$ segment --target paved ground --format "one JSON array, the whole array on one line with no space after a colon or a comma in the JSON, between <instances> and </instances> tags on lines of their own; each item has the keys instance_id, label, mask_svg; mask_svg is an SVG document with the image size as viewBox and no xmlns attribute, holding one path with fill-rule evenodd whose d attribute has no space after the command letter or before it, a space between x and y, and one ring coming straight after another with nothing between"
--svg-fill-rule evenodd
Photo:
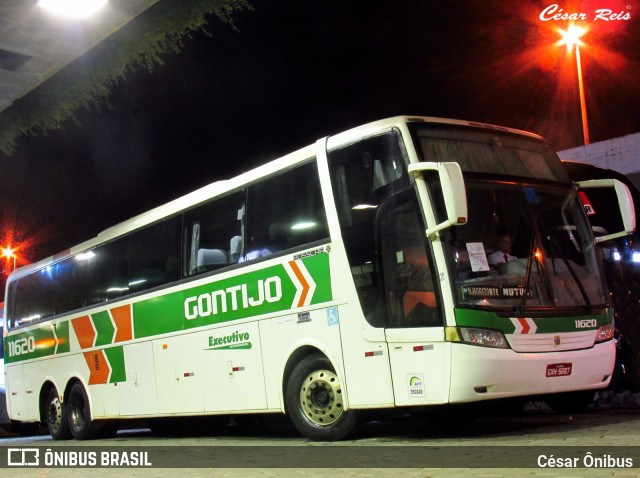
<instances>
[{"instance_id":1,"label":"paved ground","mask_svg":"<svg viewBox=\"0 0 640 478\"><path fill-rule=\"evenodd\" d=\"M86 442L52 442L49 437L20 438L8 437L0 440L2 447L64 446L67 451L81 445L86 450L99 450L106 446L126 447L130 450L142 450L147 446L177 447L169 449L177 466L185 462L200 468L107 469L11 469L11 476L28 477L83 477L89 475L124 478L135 477L285 477L305 477L314 474L343 477L454 477L461 476L494 477L524 476L533 477L640 477L640 409L595 409L586 414L560 415L531 407L527 413L482 418L470 423L447 424L445 420L427 420L405 417L368 424L358 439L335 444L313 443L299 437L290 427L282 425L267 429L255 427L229 427L216 434L203 433L199 436L173 437L159 437L146 430L120 432L114 439ZM604 457L603 453L633 460L634 468L588 468L564 469L531 467L531 461L542 455L556 458L569 456L568 452L579 459L579 465L589 451L593 457ZM413 468L422 464L423 456L435 453L436 460L446 456L445 467ZM295 468L265 468L264 464L270 460L278 462L294 462ZM219 468L220 464L228 467L228 461L253 468ZM477 465L469 466L470 459L478 459ZM363 466L359 468L347 468L355 464Z\"/></svg>"}]
</instances>

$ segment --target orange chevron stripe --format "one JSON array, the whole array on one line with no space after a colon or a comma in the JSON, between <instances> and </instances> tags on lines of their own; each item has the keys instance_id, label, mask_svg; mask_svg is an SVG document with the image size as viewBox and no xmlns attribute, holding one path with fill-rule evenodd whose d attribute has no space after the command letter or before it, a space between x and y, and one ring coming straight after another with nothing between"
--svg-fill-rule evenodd
<instances>
[{"instance_id":1,"label":"orange chevron stripe","mask_svg":"<svg viewBox=\"0 0 640 478\"><path fill-rule=\"evenodd\" d=\"M89 385L102 384L106 384L111 372L111 368L107 359L102 349L97 351L87 352L83 354L90 371Z\"/></svg>"},{"instance_id":2,"label":"orange chevron stripe","mask_svg":"<svg viewBox=\"0 0 640 478\"><path fill-rule=\"evenodd\" d=\"M116 326L116 333L114 343L130 340L133 338L132 334L132 330L131 309L130 304L112 309L110 311Z\"/></svg>"},{"instance_id":3,"label":"orange chevron stripe","mask_svg":"<svg viewBox=\"0 0 640 478\"><path fill-rule=\"evenodd\" d=\"M92 325L91 320L89 316L84 316L73 319L71 322L80 346L83 349L92 347L95 341L96 334Z\"/></svg>"},{"instance_id":4,"label":"orange chevron stripe","mask_svg":"<svg viewBox=\"0 0 640 478\"><path fill-rule=\"evenodd\" d=\"M296 305L299 307L303 306L310 289L310 287L304 276L300 270L296 262L294 261L290 261L289 264L303 287L303 290L298 304Z\"/></svg>"}]
</instances>

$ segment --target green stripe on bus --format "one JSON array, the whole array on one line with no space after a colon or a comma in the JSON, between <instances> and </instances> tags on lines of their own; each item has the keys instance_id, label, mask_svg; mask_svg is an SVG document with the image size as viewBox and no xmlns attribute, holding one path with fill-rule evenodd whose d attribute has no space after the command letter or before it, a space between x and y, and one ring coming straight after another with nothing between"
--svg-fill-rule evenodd
<instances>
[{"instance_id":1,"label":"green stripe on bus","mask_svg":"<svg viewBox=\"0 0 640 478\"><path fill-rule=\"evenodd\" d=\"M66 320L57 322L55 326L56 335L58 339L58 346L55 352L57 354L65 353L70 351L69 328L70 321Z\"/></svg>"},{"instance_id":2,"label":"green stripe on bus","mask_svg":"<svg viewBox=\"0 0 640 478\"><path fill-rule=\"evenodd\" d=\"M594 329L611 322L610 309L607 308L602 310L599 315L586 315L563 317L550 317L534 318L530 319L536 324L536 334L551 333L573 332ZM464 327L475 327L499 330L506 334L513 334L515 331L515 325L510 318L527 317L526 313L520 316L514 315L507 317L502 317L492 312L458 308L455 311L456 325ZM590 321L596 319L597 325L586 327L577 327L581 321Z\"/></svg>"},{"instance_id":3,"label":"green stripe on bus","mask_svg":"<svg viewBox=\"0 0 640 478\"><path fill-rule=\"evenodd\" d=\"M514 332L515 326L508 317L501 317L492 312L480 310L461 309L457 308L455 312L456 325L464 327L473 327L499 330L506 334L510 334Z\"/></svg>"},{"instance_id":4,"label":"green stripe on bus","mask_svg":"<svg viewBox=\"0 0 640 478\"><path fill-rule=\"evenodd\" d=\"M105 349L104 351L110 366L112 370L110 378L109 383L126 382L126 376L124 354L123 346L118 346Z\"/></svg>"},{"instance_id":5,"label":"green stripe on bus","mask_svg":"<svg viewBox=\"0 0 640 478\"><path fill-rule=\"evenodd\" d=\"M332 293L328 253L321 253L311 256L253 271L188 289L141 301L132 305L133 315L134 338L145 338L240 319L275 313L331 301ZM31 330L6 337L6 362L10 363L57 354L70 352L69 320L55 322L57 342L53 333L53 322L45 322ZM91 319L96 331L95 347L111 345L114 338L115 328L108 310L91 314ZM112 359L121 367L113 367L117 381L124 380L124 358L121 346L118 351L106 352L111 363Z\"/></svg>"},{"instance_id":6,"label":"green stripe on bus","mask_svg":"<svg viewBox=\"0 0 640 478\"><path fill-rule=\"evenodd\" d=\"M285 311L297 307L293 302L300 285L295 283L283 264L277 265L222 280L212 282L193 288L133 304L134 330L134 338L141 338L195 328L238 319ZM301 260L315 284L309 306L332 300L328 254L319 254Z\"/></svg>"},{"instance_id":7,"label":"green stripe on bus","mask_svg":"<svg viewBox=\"0 0 640 478\"><path fill-rule=\"evenodd\" d=\"M44 323L27 332L23 332L5 337L5 361L7 364L37 358L54 355L57 341L53 331L53 327L51 323Z\"/></svg>"},{"instance_id":8,"label":"green stripe on bus","mask_svg":"<svg viewBox=\"0 0 640 478\"><path fill-rule=\"evenodd\" d=\"M113 340L115 329L108 311L104 311L94 314L90 314L97 333L95 341L95 346L102 346L111 344Z\"/></svg>"}]
</instances>

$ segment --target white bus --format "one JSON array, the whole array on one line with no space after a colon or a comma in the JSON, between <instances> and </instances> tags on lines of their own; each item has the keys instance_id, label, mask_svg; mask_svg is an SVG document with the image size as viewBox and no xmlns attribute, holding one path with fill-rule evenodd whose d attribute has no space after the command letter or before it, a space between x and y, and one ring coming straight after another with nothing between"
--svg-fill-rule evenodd
<instances>
[{"instance_id":1,"label":"white bus","mask_svg":"<svg viewBox=\"0 0 640 478\"><path fill-rule=\"evenodd\" d=\"M4 361L4 351L3 342L4 330L3 325L0 325L0 428L5 429L10 429L11 423L7 411L5 394ZM0 302L0 317L4 317L4 302Z\"/></svg>"},{"instance_id":2,"label":"white bus","mask_svg":"<svg viewBox=\"0 0 640 478\"><path fill-rule=\"evenodd\" d=\"M484 124L420 117L396 117L363 126L328 138L227 181L219 181L100 233L96 238L11 274L6 291L6 386L11 420L46 423L54 439L93 437L126 419L267 413L286 413L300 432L313 440L338 440L352 433L365 410L466 403L508 397L544 396L556 407L578 400L609 384L614 364L612 313L595 242L574 183L568 180L558 158L538 135ZM636 227L628 189L611 180L618 195L626 234ZM499 240L507 235L512 244L505 264L495 259ZM596 181L581 187L604 186Z\"/></svg>"}]
</instances>

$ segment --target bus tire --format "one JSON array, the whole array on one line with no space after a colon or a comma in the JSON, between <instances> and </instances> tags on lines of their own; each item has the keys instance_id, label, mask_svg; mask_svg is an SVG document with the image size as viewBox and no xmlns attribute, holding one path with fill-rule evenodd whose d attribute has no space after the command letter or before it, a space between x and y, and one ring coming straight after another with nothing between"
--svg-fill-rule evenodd
<instances>
[{"instance_id":1,"label":"bus tire","mask_svg":"<svg viewBox=\"0 0 640 478\"><path fill-rule=\"evenodd\" d=\"M81 383L77 382L70 389L67 401L67 405L68 427L71 434L76 440L85 440L94 437L97 428L91 418L91 412L88 398L84 387Z\"/></svg>"},{"instance_id":2,"label":"bus tire","mask_svg":"<svg viewBox=\"0 0 640 478\"><path fill-rule=\"evenodd\" d=\"M68 425L66 402L61 402L57 391L55 388L51 388L47 396L45 407L45 418L48 431L54 440L65 440L71 438L71 434Z\"/></svg>"},{"instance_id":3,"label":"bus tire","mask_svg":"<svg viewBox=\"0 0 640 478\"><path fill-rule=\"evenodd\" d=\"M354 433L359 423L359 416L357 411L353 410L346 412L343 407L344 403L341 384L330 361L322 355L316 354L304 358L293 370L287 383L285 399L288 413L293 424L300 433L313 440L320 441L335 441L343 439Z\"/></svg>"}]
</instances>

